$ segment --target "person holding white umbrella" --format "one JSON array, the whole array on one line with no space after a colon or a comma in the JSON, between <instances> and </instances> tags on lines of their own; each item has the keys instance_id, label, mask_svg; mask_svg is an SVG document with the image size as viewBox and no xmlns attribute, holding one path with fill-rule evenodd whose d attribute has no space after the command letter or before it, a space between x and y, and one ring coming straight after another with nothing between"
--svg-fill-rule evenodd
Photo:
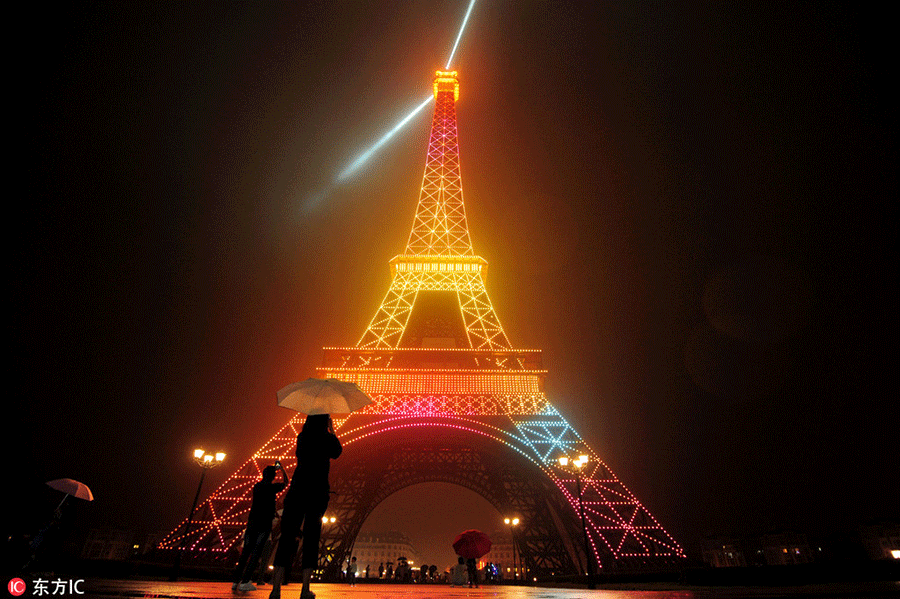
<instances>
[{"instance_id":1,"label":"person holding white umbrella","mask_svg":"<svg viewBox=\"0 0 900 599\"><path fill-rule=\"evenodd\" d=\"M302 528L303 541L301 562L302 576L302 586L300 599L314 599L315 595L309 588L311 576L318 563L318 547L321 534L322 518L329 502L330 488L328 477L330 468L330 460L338 458L343 450L341 444L334 432L330 414L309 414L297 439L296 453L298 464L285 497L281 525L281 536L273 563L274 567L270 599L278 599L286 568L290 566L298 548Z\"/></svg>"},{"instance_id":2,"label":"person holding white umbrella","mask_svg":"<svg viewBox=\"0 0 900 599\"><path fill-rule=\"evenodd\" d=\"M273 563L273 588L269 599L278 599L286 570L290 565L296 553L302 528L303 543L301 564L303 581L300 599L314 599L315 595L309 589L311 574L317 565L319 540L321 535L321 519L328 505L330 490L328 478L331 460L340 457L342 447L334 432L331 414L348 414L364 408L374 401L354 383L335 379L311 379L289 385L276 392L278 405L308 415L298 438L296 451L298 465L285 498L281 526L282 533Z\"/></svg>"},{"instance_id":3,"label":"person holding white umbrella","mask_svg":"<svg viewBox=\"0 0 900 599\"><path fill-rule=\"evenodd\" d=\"M51 518L31 540L28 549L29 554L26 563L22 566L23 570L30 568L45 544L48 536L58 535L63 521L63 512L67 499L71 496L86 501L93 501L94 497L90 489L84 483L68 478L46 481L47 486L65 494L55 509Z\"/></svg>"}]
</instances>

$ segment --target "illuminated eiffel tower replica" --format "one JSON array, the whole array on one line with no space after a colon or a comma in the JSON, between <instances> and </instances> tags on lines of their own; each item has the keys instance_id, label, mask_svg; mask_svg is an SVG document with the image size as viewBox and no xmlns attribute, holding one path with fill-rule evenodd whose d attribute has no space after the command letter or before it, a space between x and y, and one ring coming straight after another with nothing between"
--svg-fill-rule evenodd
<instances>
[{"instance_id":1,"label":"illuminated eiffel tower replica","mask_svg":"<svg viewBox=\"0 0 900 599\"><path fill-rule=\"evenodd\" d=\"M328 513L336 522L324 526L320 567L326 579L337 577L366 518L379 503L402 488L425 482L447 482L471 489L491 502L500 513L520 517L521 524L513 530L513 541L527 577L574 574L599 568L599 572L671 567L684 559L683 550L555 409L544 394L541 350L514 349L501 325L485 289L486 261L473 252L463 202L455 105L459 97L458 73L438 71L434 80L435 107L420 199L405 252L390 261L392 285L356 347L324 349L324 361L316 376L354 381L376 400L364 410L334 423L345 453L332 464L331 479L333 494ZM236 558L251 501L251 490L265 466L280 458L290 473L295 465L294 449L304 416L296 416L201 505L189 531L183 523L165 538L159 547L232 562ZM559 457L587 455L587 466L576 474L560 465ZM447 507L435 506L437 518Z\"/></svg>"}]
</instances>

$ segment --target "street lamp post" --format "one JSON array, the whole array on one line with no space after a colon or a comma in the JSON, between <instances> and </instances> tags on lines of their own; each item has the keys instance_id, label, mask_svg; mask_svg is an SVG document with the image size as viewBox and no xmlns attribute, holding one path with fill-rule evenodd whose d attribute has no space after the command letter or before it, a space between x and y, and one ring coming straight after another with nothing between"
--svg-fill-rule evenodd
<instances>
[{"instance_id":1,"label":"street lamp post","mask_svg":"<svg viewBox=\"0 0 900 599\"><path fill-rule=\"evenodd\" d=\"M214 454L207 453L202 449L195 449L193 456L193 460L202 468L201 476L188 518L184 534L180 545L176 552L176 556L170 581L176 581L179 573L181 558L192 524L194 515L201 491L207 470L220 465L224 460L227 455L223 452L218 452Z\"/></svg>"},{"instance_id":2,"label":"street lamp post","mask_svg":"<svg viewBox=\"0 0 900 599\"><path fill-rule=\"evenodd\" d=\"M513 566L514 580L517 580L518 576L517 572L516 551L515 534L514 527L518 525L520 521L518 517L508 518L508 517L503 520L510 528L511 538L512 542L513 558Z\"/></svg>"},{"instance_id":3,"label":"street lamp post","mask_svg":"<svg viewBox=\"0 0 900 599\"><path fill-rule=\"evenodd\" d=\"M321 520L322 522L322 548L323 556L327 564L331 563L335 558L333 542L330 546L325 538L325 526L329 524L335 524L337 520L335 516L329 516L323 515ZM316 568L314 574L317 580L321 579L324 580L325 574L320 568ZM341 568L342 564L339 564L338 572L337 576L340 577L342 574Z\"/></svg>"},{"instance_id":4,"label":"street lamp post","mask_svg":"<svg viewBox=\"0 0 900 599\"><path fill-rule=\"evenodd\" d=\"M581 477L581 472L586 466L589 460L588 455L580 455L577 459L572 461L572 470L575 473L580 515L582 524L584 539L584 545L586 564L586 570L588 577L588 589L596 589L594 577L594 565L591 556L582 496ZM570 459L564 455L558 459L560 466L568 470Z\"/></svg>"}]
</instances>

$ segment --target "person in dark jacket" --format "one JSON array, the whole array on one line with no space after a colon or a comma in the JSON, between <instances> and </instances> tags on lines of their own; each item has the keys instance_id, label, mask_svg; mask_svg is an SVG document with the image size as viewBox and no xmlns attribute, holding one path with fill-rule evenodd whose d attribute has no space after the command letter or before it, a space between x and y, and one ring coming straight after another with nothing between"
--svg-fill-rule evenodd
<instances>
[{"instance_id":1,"label":"person in dark jacket","mask_svg":"<svg viewBox=\"0 0 900 599\"><path fill-rule=\"evenodd\" d=\"M342 446L334 433L331 419L328 414L308 415L297 439L296 453L298 464L284 500L281 524L281 536L273 563L273 587L269 599L279 599L285 571L291 564L297 551L302 530L303 541L301 562L302 584L300 599L314 599L316 595L309 590L311 576L318 563L318 548L321 535L322 518L329 502L330 487L328 478L331 460L340 457Z\"/></svg>"},{"instance_id":2,"label":"person in dark jacket","mask_svg":"<svg viewBox=\"0 0 900 599\"><path fill-rule=\"evenodd\" d=\"M288 475L278 460L274 466L268 466L263 469L262 480L254 485L252 492L252 501L244 537L244 546L234 573L232 590L248 591L256 590L250 579L256 567L265 544L272 531L272 524L276 508L276 496L283 491L289 481ZM275 476L280 468L283 480L279 483L274 482Z\"/></svg>"},{"instance_id":3,"label":"person in dark jacket","mask_svg":"<svg viewBox=\"0 0 900 599\"><path fill-rule=\"evenodd\" d=\"M477 564L475 558L470 558L466 560L466 564L468 576L468 586L471 588L479 588L478 585Z\"/></svg>"}]
</instances>

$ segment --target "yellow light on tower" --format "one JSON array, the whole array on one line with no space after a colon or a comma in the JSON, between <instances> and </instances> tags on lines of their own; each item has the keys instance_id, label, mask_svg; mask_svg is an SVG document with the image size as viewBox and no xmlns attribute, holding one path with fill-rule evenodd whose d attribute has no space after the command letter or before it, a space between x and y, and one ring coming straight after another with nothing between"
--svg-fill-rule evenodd
<instances>
[{"instance_id":1,"label":"yellow light on tower","mask_svg":"<svg viewBox=\"0 0 900 599\"><path fill-rule=\"evenodd\" d=\"M459 83L456 71L436 71L434 82L434 95L436 100L440 91L454 91L454 102L458 101L459 95Z\"/></svg>"}]
</instances>

